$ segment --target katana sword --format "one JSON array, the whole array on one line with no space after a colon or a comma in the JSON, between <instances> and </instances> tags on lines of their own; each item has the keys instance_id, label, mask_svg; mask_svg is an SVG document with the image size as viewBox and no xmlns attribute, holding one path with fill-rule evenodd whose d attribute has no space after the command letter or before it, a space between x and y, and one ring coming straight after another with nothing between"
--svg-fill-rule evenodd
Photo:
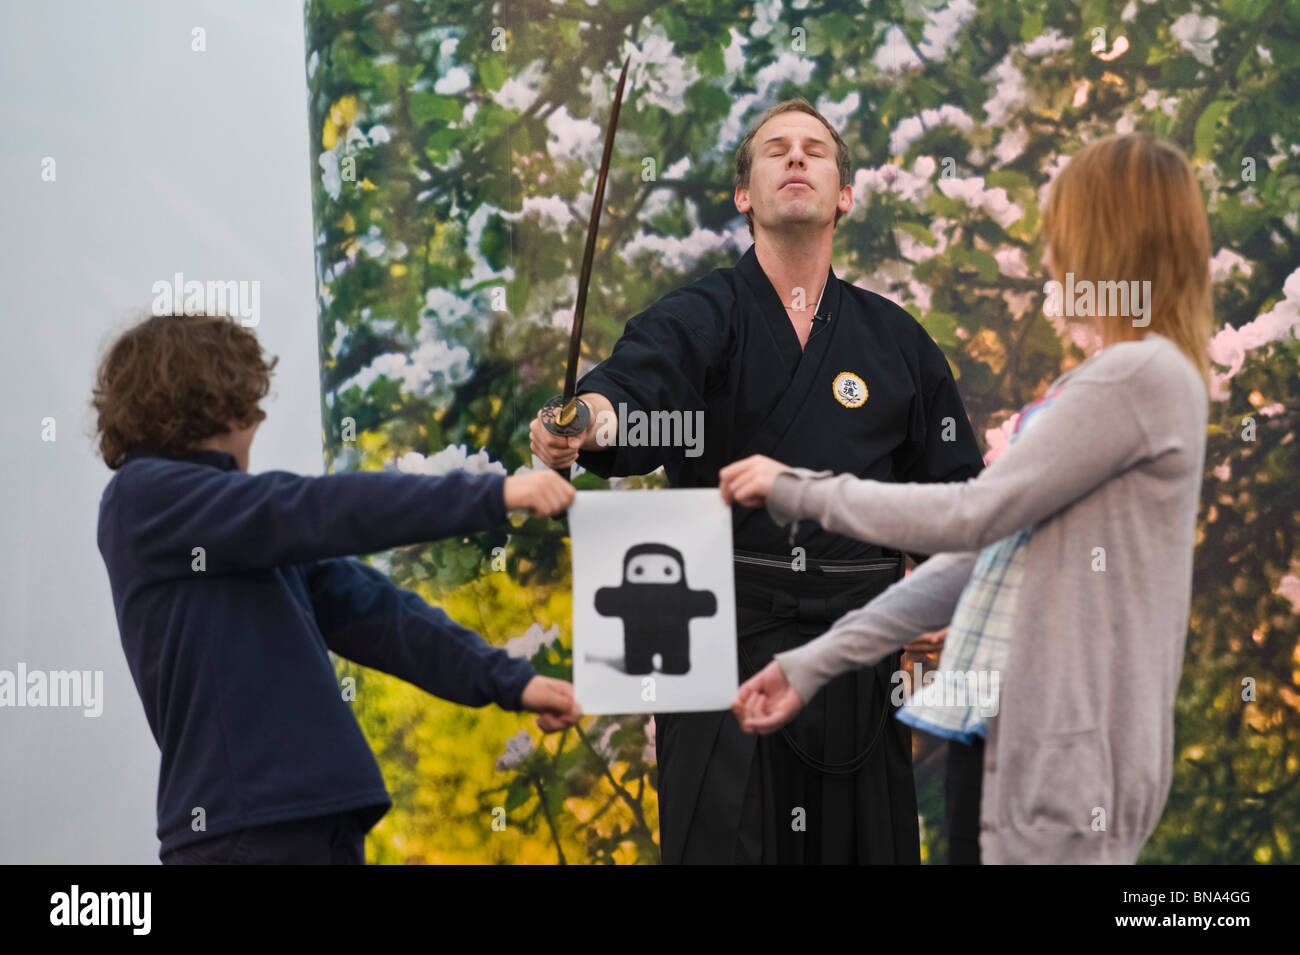
<instances>
[{"instance_id":1,"label":"katana sword","mask_svg":"<svg viewBox=\"0 0 1300 955\"><path fill-rule=\"evenodd\" d=\"M568 351L566 373L563 394L551 398L541 409L542 421L547 430L556 435L571 437L585 432L591 421L590 407L576 396L576 385L586 301L605 189L623 94L630 61L630 53L623 65L617 86L606 136L589 219L585 249L580 273ZM553 469L566 479L570 478L570 467Z\"/></svg>"}]
</instances>

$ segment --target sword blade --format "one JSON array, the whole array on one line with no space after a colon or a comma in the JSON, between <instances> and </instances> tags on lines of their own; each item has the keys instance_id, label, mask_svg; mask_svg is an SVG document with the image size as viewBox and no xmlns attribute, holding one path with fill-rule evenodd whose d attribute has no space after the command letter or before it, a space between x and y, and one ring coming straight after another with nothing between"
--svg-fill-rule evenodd
<instances>
[{"instance_id":1,"label":"sword blade","mask_svg":"<svg viewBox=\"0 0 1300 955\"><path fill-rule=\"evenodd\" d=\"M604 195L621 104L630 61L630 53L623 65L617 87L605 140L588 226L586 242L579 280L569 345L563 396L565 406L557 416L557 422L566 425L572 419L576 409L574 402L582 332L587 295Z\"/></svg>"}]
</instances>

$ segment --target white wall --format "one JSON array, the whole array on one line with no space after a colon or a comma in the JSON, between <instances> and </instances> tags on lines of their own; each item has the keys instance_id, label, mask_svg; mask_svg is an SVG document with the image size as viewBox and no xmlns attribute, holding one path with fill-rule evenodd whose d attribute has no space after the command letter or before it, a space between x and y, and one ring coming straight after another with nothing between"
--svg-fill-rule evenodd
<instances>
[{"instance_id":1,"label":"white wall","mask_svg":"<svg viewBox=\"0 0 1300 955\"><path fill-rule=\"evenodd\" d=\"M109 2L32 1L6 6L0 44L0 514L0 668L103 670L105 712L95 720L73 710L0 707L0 862L156 863L155 811L158 753L121 650L105 570L95 543L98 499L111 473L93 453L90 390L97 359L114 332L151 304L153 283L180 270L187 278L261 281L260 341L279 361L250 468L322 471L302 6L298 0L116 0ZM205 27L207 52L191 51L192 28ZM57 441L41 441L41 420L56 418ZM43 157L55 158L57 181L41 181Z\"/></svg>"}]
</instances>

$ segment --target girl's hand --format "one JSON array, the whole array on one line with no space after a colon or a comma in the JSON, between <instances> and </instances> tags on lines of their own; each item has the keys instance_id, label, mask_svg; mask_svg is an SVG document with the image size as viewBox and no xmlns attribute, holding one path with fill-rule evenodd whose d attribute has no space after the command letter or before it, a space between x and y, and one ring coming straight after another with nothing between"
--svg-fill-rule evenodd
<instances>
[{"instance_id":1,"label":"girl's hand","mask_svg":"<svg viewBox=\"0 0 1300 955\"><path fill-rule=\"evenodd\" d=\"M743 506L755 508L763 506L772 488L776 475L788 469L788 466L762 455L753 455L722 468L719 474L719 486L725 504L739 503Z\"/></svg>"},{"instance_id":2,"label":"girl's hand","mask_svg":"<svg viewBox=\"0 0 1300 955\"><path fill-rule=\"evenodd\" d=\"M732 710L745 732L766 735L775 732L795 717L804 706L804 702L788 681L778 662L772 661L762 670L740 686L737 698L732 705Z\"/></svg>"}]
</instances>

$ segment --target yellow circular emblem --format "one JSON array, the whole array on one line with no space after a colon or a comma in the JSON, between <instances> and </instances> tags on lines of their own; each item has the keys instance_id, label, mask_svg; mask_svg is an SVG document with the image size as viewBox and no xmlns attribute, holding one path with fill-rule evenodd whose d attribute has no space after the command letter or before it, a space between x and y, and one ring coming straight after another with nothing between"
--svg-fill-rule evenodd
<instances>
[{"instance_id":1,"label":"yellow circular emblem","mask_svg":"<svg viewBox=\"0 0 1300 955\"><path fill-rule=\"evenodd\" d=\"M862 378L852 372L841 372L835 379L833 385L833 394L837 401L848 408L857 408L864 404L868 397L868 390Z\"/></svg>"}]
</instances>

